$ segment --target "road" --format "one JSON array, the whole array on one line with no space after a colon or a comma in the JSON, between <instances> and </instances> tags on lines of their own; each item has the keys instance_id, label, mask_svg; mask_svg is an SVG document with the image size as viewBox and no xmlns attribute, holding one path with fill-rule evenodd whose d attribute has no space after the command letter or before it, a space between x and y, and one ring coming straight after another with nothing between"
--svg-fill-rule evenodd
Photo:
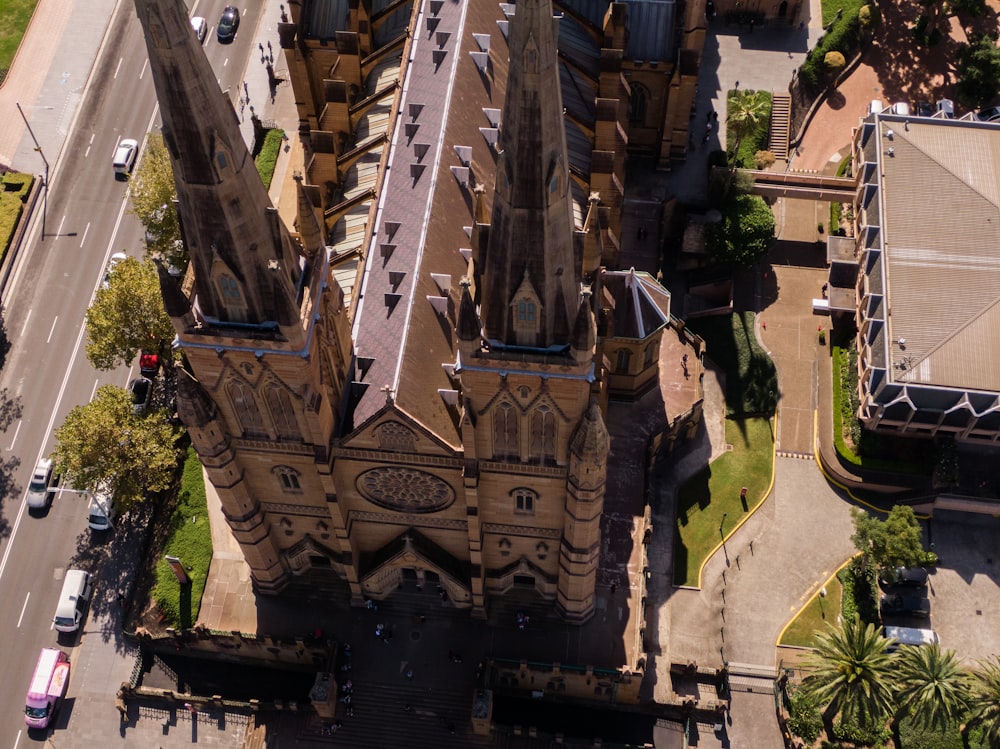
<instances>
[{"instance_id":1,"label":"road","mask_svg":"<svg viewBox=\"0 0 1000 749\"><path fill-rule=\"evenodd\" d=\"M82 691L106 690L108 709L121 678L106 667L92 668L123 649L106 624L117 621L116 597L119 587L128 585L128 565L111 553L126 539L103 538L86 529L86 499L72 492L58 491L48 512L28 515L23 501L34 463L54 448L53 433L71 409L92 399L98 386L109 383L125 387L134 369L100 373L91 367L84 354L83 316L103 275L109 255L122 249L140 257L143 250L141 225L128 211L128 182L115 179L110 161L118 140L128 136L144 142L147 133L158 126L156 104L141 31L131 2L119 2L98 33L89 35L84 49L69 23L52 69L93 63L89 78L77 68L74 79L87 82L69 94L58 88L70 73L54 77L50 70L35 102L23 102L24 113L50 159L50 185L44 207L40 203L3 295L6 331L12 345L0 376L0 495L3 499L0 529L0 627L8 642L0 664L0 745L11 747L45 736L27 735L23 721L24 695L40 648L59 643L76 663L69 688L70 697ZM192 13L210 20L205 50L219 75L221 87L237 94L254 39L263 0L242 8L241 31L233 45L219 45L213 34L224 1L191 3ZM78 567L96 572L98 579L89 616L80 635L57 637L50 623L66 568ZM28 171L39 169L28 135L19 152L33 157L13 166ZM61 728L74 721L71 698L57 723ZM60 125L68 119L75 123L58 143ZM126 534L128 522L110 533ZM48 101L65 102L65 107L48 106ZM109 683L86 683L90 676ZM17 119L16 109L2 116Z\"/></svg>"}]
</instances>

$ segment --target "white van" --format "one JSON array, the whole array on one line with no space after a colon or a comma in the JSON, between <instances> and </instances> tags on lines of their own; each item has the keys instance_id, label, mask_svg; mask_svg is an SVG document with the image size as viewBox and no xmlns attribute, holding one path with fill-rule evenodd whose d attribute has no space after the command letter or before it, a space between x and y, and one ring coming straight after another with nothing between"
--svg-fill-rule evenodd
<instances>
[{"instance_id":1,"label":"white van","mask_svg":"<svg viewBox=\"0 0 1000 749\"><path fill-rule=\"evenodd\" d=\"M896 645L891 646L888 650L893 651L900 645L915 646L934 644L939 643L939 638L937 633L933 630L929 629L889 626L885 626L883 630L884 637L896 640Z\"/></svg>"},{"instance_id":2,"label":"white van","mask_svg":"<svg viewBox=\"0 0 1000 749\"><path fill-rule=\"evenodd\" d=\"M90 501L88 515L88 526L93 530L98 531L102 531L110 529L113 523L115 512L112 497L108 494L102 492L98 492L93 495Z\"/></svg>"},{"instance_id":3,"label":"white van","mask_svg":"<svg viewBox=\"0 0 1000 749\"><path fill-rule=\"evenodd\" d=\"M79 628L82 615L81 608L90 597L92 589L92 575L84 570L67 570L53 621L54 628L60 632L74 632Z\"/></svg>"}]
</instances>

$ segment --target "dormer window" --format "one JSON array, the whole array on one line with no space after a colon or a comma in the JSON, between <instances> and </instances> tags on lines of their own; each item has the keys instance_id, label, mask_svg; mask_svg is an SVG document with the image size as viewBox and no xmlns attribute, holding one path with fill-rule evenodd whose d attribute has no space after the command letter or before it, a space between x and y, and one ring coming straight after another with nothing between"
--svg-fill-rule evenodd
<instances>
[{"instance_id":1,"label":"dormer window","mask_svg":"<svg viewBox=\"0 0 1000 749\"><path fill-rule=\"evenodd\" d=\"M515 294L512 304L512 325L518 345L531 346L535 345L538 337L542 310L540 301L530 280L526 268L523 280Z\"/></svg>"},{"instance_id":2,"label":"dormer window","mask_svg":"<svg viewBox=\"0 0 1000 749\"><path fill-rule=\"evenodd\" d=\"M225 310L227 319L236 322L244 322L246 318L246 306L239 283L230 275L223 273L218 276L216 281L222 304Z\"/></svg>"}]
</instances>

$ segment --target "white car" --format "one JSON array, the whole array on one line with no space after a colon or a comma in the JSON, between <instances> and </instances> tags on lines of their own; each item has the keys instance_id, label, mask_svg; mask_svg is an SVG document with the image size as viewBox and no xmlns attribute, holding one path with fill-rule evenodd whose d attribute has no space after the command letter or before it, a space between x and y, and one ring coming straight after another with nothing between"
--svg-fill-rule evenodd
<instances>
[{"instance_id":1,"label":"white car","mask_svg":"<svg viewBox=\"0 0 1000 749\"><path fill-rule=\"evenodd\" d=\"M191 18L191 25L199 42L203 44L207 34L208 27L206 19L203 17L197 16Z\"/></svg>"},{"instance_id":2,"label":"white car","mask_svg":"<svg viewBox=\"0 0 1000 749\"><path fill-rule=\"evenodd\" d=\"M984 109L978 111L976 116L980 121L989 122L1000 122L1000 106L995 106Z\"/></svg>"},{"instance_id":3,"label":"white car","mask_svg":"<svg viewBox=\"0 0 1000 749\"><path fill-rule=\"evenodd\" d=\"M101 284L102 288L106 288L109 286L111 273L117 265L127 257L126 253L122 252L113 253L110 258Z\"/></svg>"},{"instance_id":4,"label":"white car","mask_svg":"<svg viewBox=\"0 0 1000 749\"><path fill-rule=\"evenodd\" d=\"M28 508L35 509L41 509L47 507L52 496L49 491L53 475L53 461L49 458L41 458L36 465L29 486L26 501Z\"/></svg>"},{"instance_id":5,"label":"white car","mask_svg":"<svg viewBox=\"0 0 1000 749\"><path fill-rule=\"evenodd\" d=\"M892 105L892 110L893 114L903 116L910 116L910 108L908 103L904 102L897 102Z\"/></svg>"},{"instance_id":6,"label":"white car","mask_svg":"<svg viewBox=\"0 0 1000 749\"><path fill-rule=\"evenodd\" d=\"M945 98L938 101L936 105L936 112L942 114L947 118L954 118L955 114L954 106L954 102L949 99Z\"/></svg>"},{"instance_id":7,"label":"white car","mask_svg":"<svg viewBox=\"0 0 1000 749\"><path fill-rule=\"evenodd\" d=\"M121 140L116 147L113 158L113 166L116 179L122 177L127 178L134 167L137 157L139 148L137 140L127 138Z\"/></svg>"},{"instance_id":8,"label":"white car","mask_svg":"<svg viewBox=\"0 0 1000 749\"><path fill-rule=\"evenodd\" d=\"M93 530L98 531L103 531L111 528L115 513L112 499L110 495L99 492L92 496L89 506L88 526Z\"/></svg>"}]
</instances>

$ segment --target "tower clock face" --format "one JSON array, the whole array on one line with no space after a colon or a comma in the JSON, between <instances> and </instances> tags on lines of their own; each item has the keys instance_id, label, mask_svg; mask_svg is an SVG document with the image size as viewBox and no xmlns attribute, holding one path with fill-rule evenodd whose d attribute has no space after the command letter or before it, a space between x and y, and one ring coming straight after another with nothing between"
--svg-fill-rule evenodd
<instances>
[{"instance_id":1,"label":"tower clock face","mask_svg":"<svg viewBox=\"0 0 1000 749\"><path fill-rule=\"evenodd\" d=\"M455 501L455 493L449 484L436 476L422 471L405 467L378 467L362 473L356 480L357 490L368 500L384 508L400 512L423 513L435 512L449 507Z\"/></svg>"}]
</instances>

